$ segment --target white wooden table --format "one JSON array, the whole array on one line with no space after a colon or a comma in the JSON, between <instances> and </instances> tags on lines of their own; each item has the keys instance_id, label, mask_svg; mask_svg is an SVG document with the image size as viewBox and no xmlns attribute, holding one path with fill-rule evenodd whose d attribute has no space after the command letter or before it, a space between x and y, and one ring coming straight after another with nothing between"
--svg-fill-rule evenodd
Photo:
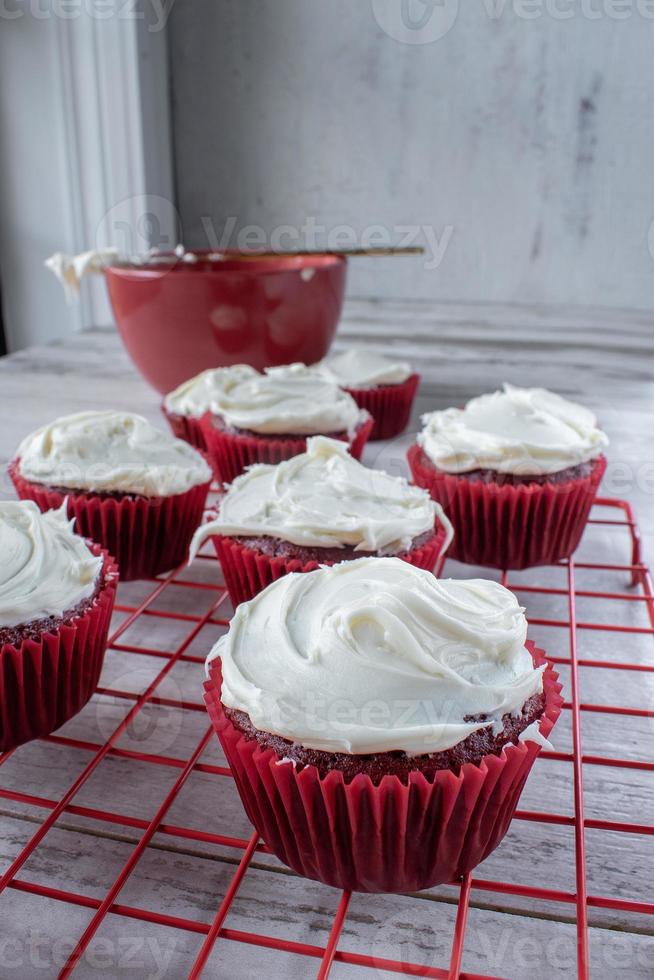
<instances>
[{"instance_id":1,"label":"white wooden table","mask_svg":"<svg viewBox=\"0 0 654 980\"><path fill-rule=\"evenodd\" d=\"M416 414L428 407L444 407L507 382L548 386L594 407L612 440L603 495L627 497L635 506L648 552L654 539L654 466L652 459L654 319L641 314L511 307L470 307L359 301L348 304L338 344L355 341L410 358L424 376ZM144 707L116 744L123 752L105 757L16 877L53 890L50 899L19 886L0 893L0 978L54 978L207 728L205 713L167 706L165 702L200 702L203 658L223 627L205 624L157 690L162 701ZM211 925L243 851L202 837L204 832L247 840L252 832L229 778L195 769L164 819L167 832L157 832L117 897L118 904ZM84 408L124 407L159 421L158 398L135 374L113 330L97 330L49 347L28 350L0 361L0 464L9 460L21 436L56 415ZM267 854L256 853L243 881L205 969L205 977L305 978L317 975L319 959L236 941L238 930L322 948L327 943L340 896L336 891L293 876ZM462 960L464 973L539 980L576 976L575 904L473 888ZM57 733L61 741L41 741L19 748L0 769L0 875L49 814L47 800L59 800L90 760L89 744L102 745L135 702L110 695L96 695L86 709ZM583 765L584 803L591 826L585 833L588 894L653 903L654 834L592 830L592 820L654 826L654 774L646 769ZM337 949L448 969L458 891L449 885L414 896L353 896ZM205 936L110 912L74 972L75 977L187 977ZM646 708L639 716L582 712L583 753L652 763L654 672L580 668L581 701ZM149 647L153 656L110 650L100 686L141 695L167 661L154 653L176 649L216 596L214 588L166 590L152 607L179 617L141 616L120 639L123 647ZM561 822L545 823L516 819L504 843L478 870L475 877L575 893L574 828ZM591 977L643 980L654 975L654 915L592 906L588 908ZM570 761L539 759L521 800L520 809L572 816L574 810ZM652 666L652 634L578 629L579 657ZM578 597L578 620L649 628L643 604ZM607 525L587 532L578 559L628 564L626 529ZM409 437L368 447L365 462L401 472ZM565 595L545 596L521 592L531 618L566 618ZM582 591L625 591L625 575L579 569L576 586ZM568 656L568 630L534 625L530 634L555 657ZM563 585L564 568L511 575L517 584ZM393 975L336 960L330 975L339 979ZM135 608L153 588L150 582L120 586L119 605ZM571 752L571 712L564 711L552 738L559 754ZM184 576L212 587L217 581L216 563L198 561ZM224 764L213 736L200 760L206 767ZM166 757L170 765L147 764L133 754ZM565 663L559 669L569 700L570 670ZM196 839L174 834L174 827L196 828ZM450 562L446 574L477 574ZM98 820L93 811L110 811L122 820ZM14 495L3 473L0 494ZM75 893L79 902L62 901L60 892ZM116 626L128 616L119 611Z\"/></svg>"}]
</instances>

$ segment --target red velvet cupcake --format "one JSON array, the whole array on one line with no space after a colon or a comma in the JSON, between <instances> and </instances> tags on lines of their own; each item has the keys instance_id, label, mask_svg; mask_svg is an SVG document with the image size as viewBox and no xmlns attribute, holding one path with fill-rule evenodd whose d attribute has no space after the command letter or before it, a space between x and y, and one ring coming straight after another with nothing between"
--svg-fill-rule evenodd
<instances>
[{"instance_id":1,"label":"red velvet cupcake","mask_svg":"<svg viewBox=\"0 0 654 980\"><path fill-rule=\"evenodd\" d=\"M42 514L32 502L6 502L0 502L0 552L3 564L3 574L0 586L0 752L5 752L27 741L51 733L80 710L87 703L96 687L102 666L118 580L117 567L107 553L74 534L63 509Z\"/></svg>"},{"instance_id":2,"label":"red velvet cupcake","mask_svg":"<svg viewBox=\"0 0 654 980\"><path fill-rule=\"evenodd\" d=\"M323 375L336 383L353 397L359 407L368 411L374 419L374 425L370 437L371 441L394 438L403 432L408 426L414 401L420 382L420 376L412 371L408 362L391 360L368 350L351 349L343 353L330 356L315 366Z\"/></svg>"},{"instance_id":3,"label":"red velvet cupcake","mask_svg":"<svg viewBox=\"0 0 654 980\"><path fill-rule=\"evenodd\" d=\"M424 428L407 454L414 482L427 490L441 504L454 525L455 536L449 557L472 564L507 569L517 569L555 563L571 555L579 543L607 463L601 449L609 442L589 410L543 389L523 389L505 385L504 390L470 400L464 408L433 412L423 416Z\"/></svg>"},{"instance_id":4,"label":"red velvet cupcake","mask_svg":"<svg viewBox=\"0 0 654 980\"><path fill-rule=\"evenodd\" d=\"M204 372L168 395L164 401L164 409L171 423L177 425L179 418L193 419L192 432L196 432L196 423L199 418L205 446L217 478L228 484L248 466L258 462L277 463L305 451L307 436L318 434L327 435L349 443L353 456L360 457L373 425L368 413L360 410L352 398L335 384L301 363L266 369L263 374L244 364Z\"/></svg>"},{"instance_id":5,"label":"red velvet cupcake","mask_svg":"<svg viewBox=\"0 0 654 980\"><path fill-rule=\"evenodd\" d=\"M75 519L78 533L95 541L107 549L117 560L123 580L150 578L177 567L187 559L191 537L201 521L211 480L211 470L203 456L186 443L156 429L142 417L125 412L85 412L62 418L30 435L23 441L8 469L20 498L33 500L42 511L60 507L65 500L69 517Z\"/></svg>"},{"instance_id":6,"label":"red velvet cupcake","mask_svg":"<svg viewBox=\"0 0 654 980\"><path fill-rule=\"evenodd\" d=\"M252 598L272 581L291 572L308 572L322 565L354 560L365 556L394 555L418 567L432 571L451 540L451 526L440 507L424 491L382 471L365 468L351 456L345 443L317 435L308 439L306 452L275 465L255 465L235 480L220 501L216 519L198 529L191 550L194 555L204 540L212 537L233 606Z\"/></svg>"},{"instance_id":7,"label":"red velvet cupcake","mask_svg":"<svg viewBox=\"0 0 654 980\"><path fill-rule=\"evenodd\" d=\"M541 652L525 641L526 620L514 596L496 582L441 580L394 558L371 558L284 578L238 609L228 632L209 655L205 700L250 821L278 858L299 873L339 888L372 892L414 891L450 881L473 869L500 843L507 830L531 766L561 710L560 684Z\"/></svg>"}]
</instances>

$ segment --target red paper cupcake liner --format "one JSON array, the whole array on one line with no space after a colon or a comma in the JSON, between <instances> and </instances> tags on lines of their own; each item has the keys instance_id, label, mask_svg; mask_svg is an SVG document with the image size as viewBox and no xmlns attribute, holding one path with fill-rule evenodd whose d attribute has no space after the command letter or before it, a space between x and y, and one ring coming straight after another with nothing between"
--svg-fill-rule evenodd
<instances>
[{"instance_id":1,"label":"red paper cupcake liner","mask_svg":"<svg viewBox=\"0 0 654 980\"><path fill-rule=\"evenodd\" d=\"M385 385L370 389L344 388L354 399L359 407L368 411L374 419L374 425L370 437L370 441L389 439L399 435L407 428L409 422L414 399L420 382L420 374L414 373L401 384Z\"/></svg>"},{"instance_id":2,"label":"red paper cupcake liner","mask_svg":"<svg viewBox=\"0 0 654 980\"><path fill-rule=\"evenodd\" d=\"M215 478L220 481L220 477L216 470L213 461L207 453L206 441L200 418L188 417L168 412L163 402L160 409L167 420L172 432L176 437L185 441L203 453L211 467Z\"/></svg>"},{"instance_id":3,"label":"red paper cupcake liner","mask_svg":"<svg viewBox=\"0 0 654 980\"><path fill-rule=\"evenodd\" d=\"M81 536L91 538L112 554L119 565L121 580L125 581L155 577L178 566L187 560L191 540L196 528L201 524L210 483L193 487L184 493L165 497L108 497L72 491L68 494L27 480L20 475L18 460L9 465L9 473L20 498L34 501L42 512L60 507L66 498L68 516L75 519L75 531Z\"/></svg>"},{"instance_id":4,"label":"red paper cupcake liner","mask_svg":"<svg viewBox=\"0 0 654 980\"><path fill-rule=\"evenodd\" d=\"M470 564L513 570L555 563L570 556L578 546L606 466L605 456L597 457L589 476L562 483L503 485L473 481L437 470L415 443L408 450L407 457L414 482L429 491L432 498L441 504L454 527L454 538L449 550L449 557Z\"/></svg>"},{"instance_id":5,"label":"red paper cupcake liner","mask_svg":"<svg viewBox=\"0 0 654 980\"><path fill-rule=\"evenodd\" d=\"M457 774L449 770L438 771L431 781L418 771L410 774L406 785L395 775L385 776L377 786L363 773L346 783L341 772L334 770L322 779L313 765L298 769L291 761L286 762L270 748L262 749L254 739L248 739L227 719L220 700L221 680L220 660L211 663L209 679L205 684L205 703L232 772L247 815L262 839L282 862L300 874L338 888L368 892L398 892L415 891L452 881L475 867L497 847L507 832L522 789L541 746L529 741L508 744L498 756L488 754L479 764L465 763ZM562 702L557 675L548 664L543 677L546 706L538 728L547 738L560 713ZM547 662L542 651L527 643L537 665Z\"/></svg>"},{"instance_id":6,"label":"red paper cupcake liner","mask_svg":"<svg viewBox=\"0 0 654 980\"><path fill-rule=\"evenodd\" d=\"M176 437L185 441L201 451L206 451L206 445L200 419L181 415L169 412L162 402L161 407L162 413L167 420L171 430Z\"/></svg>"},{"instance_id":7,"label":"red paper cupcake liner","mask_svg":"<svg viewBox=\"0 0 654 980\"><path fill-rule=\"evenodd\" d=\"M251 599L274 581L287 574L294 572L310 572L322 565L334 565L335 561L305 561L284 556L272 557L256 549L240 543L229 537L215 534L212 539L223 572L224 580L234 608L240 603ZM447 532L439 524L434 538L422 545L397 556L418 568L434 571Z\"/></svg>"},{"instance_id":8,"label":"red paper cupcake liner","mask_svg":"<svg viewBox=\"0 0 654 980\"><path fill-rule=\"evenodd\" d=\"M48 735L81 710L88 701L96 688L103 663L118 579L118 569L112 558L95 543L90 549L94 555L103 555L102 582L99 593L87 611L74 617L57 628L43 633L39 640L24 639L19 647L6 643L0 647L0 752L5 752L35 738Z\"/></svg>"},{"instance_id":9,"label":"red paper cupcake liner","mask_svg":"<svg viewBox=\"0 0 654 980\"><path fill-rule=\"evenodd\" d=\"M236 434L215 427L211 413L207 413L201 420L207 451L217 476L224 483L230 483L250 465L257 463L276 464L306 451L307 437L296 438L288 437L270 438ZM352 439L348 440L344 437L334 436L350 442L350 454L356 459L360 459L374 423L370 416L359 424Z\"/></svg>"}]
</instances>

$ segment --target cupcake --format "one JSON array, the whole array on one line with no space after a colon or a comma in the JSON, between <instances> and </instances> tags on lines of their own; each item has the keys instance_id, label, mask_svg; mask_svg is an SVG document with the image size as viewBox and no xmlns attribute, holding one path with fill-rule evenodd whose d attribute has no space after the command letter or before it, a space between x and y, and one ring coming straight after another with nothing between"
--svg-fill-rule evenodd
<instances>
[{"instance_id":1,"label":"cupcake","mask_svg":"<svg viewBox=\"0 0 654 980\"><path fill-rule=\"evenodd\" d=\"M217 476L223 483L229 483L249 465L257 462L276 463L305 451L307 436L321 434L348 442L355 458L360 457L373 423L368 413L358 408L352 397L326 378L302 364L267 368L263 374L246 365L237 365L208 372L174 392L165 400L164 409L175 413L205 410L201 423L206 448Z\"/></svg>"},{"instance_id":2,"label":"cupcake","mask_svg":"<svg viewBox=\"0 0 654 980\"><path fill-rule=\"evenodd\" d=\"M360 408L368 410L374 418L374 424L370 440L388 439L397 436L405 430L409 422L413 403L420 381L419 374L413 373L409 362L388 359L371 351L353 349L327 358L314 366L324 375L351 394Z\"/></svg>"},{"instance_id":3,"label":"cupcake","mask_svg":"<svg viewBox=\"0 0 654 980\"><path fill-rule=\"evenodd\" d=\"M158 430L140 416L118 411L91 411L61 418L26 436L8 470L20 498L34 500L42 511L60 507L65 498L69 517L75 518L77 532L96 541L116 557L123 580L150 578L176 567L186 560L192 535L201 522L211 478L211 470L203 456L185 442Z\"/></svg>"},{"instance_id":4,"label":"cupcake","mask_svg":"<svg viewBox=\"0 0 654 980\"><path fill-rule=\"evenodd\" d=\"M33 502L3 501L0 505L0 553L2 564L0 579L0 752L5 752L27 741L51 733L81 709L95 690L102 666L117 584L117 567L105 551L75 535L63 507L43 514Z\"/></svg>"},{"instance_id":5,"label":"cupcake","mask_svg":"<svg viewBox=\"0 0 654 980\"><path fill-rule=\"evenodd\" d=\"M280 860L301 874L339 888L372 892L414 891L450 881L474 868L498 845L506 833L527 775L561 709L560 687L542 652L525 640L527 623L515 596L496 582L443 580L396 558L366 558L280 579L237 610L228 630L208 656L205 700L248 816L263 840Z\"/></svg>"},{"instance_id":6,"label":"cupcake","mask_svg":"<svg viewBox=\"0 0 654 980\"><path fill-rule=\"evenodd\" d=\"M451 524L427 492L383 471L366 468L351 456L346 442L318 436L308 439L306 452L275 465L257 464L235 479L220 502L217 517L197 530L190 552L194 556L205 539L212 537L233 606L252 598L275 579L290 572L307 572L323 565L374 555L394 555L431 572L451 541Z\"/></svg>"},{"instance_id":7,"label":"cupcake","mask_svg":"<svg viewBox=\"0 0 654 980\"><path fill-rule=\"evenodd\" d=\"M423 416L423 430L407 454L414 482L427 489L442 506L454 525L455 537L449 556L463 562L506 569L517 569L554 563L571 555L578 545L607 462L601 452L609 442L590 410L544 389L516 387L506 384L502 390L472 399L465 407L432 412Z\"/></svg>"},{"instance_id":8,"label":"cupcake","mask_svg":"<svg viewBox=\"0 0 654 980\"><path fill-rule=\"evenodd\" d=\"M209 369L186 381L164 397L161 407L175 437L185 440L197 449L206 450L206 443L201 423L202 416L210 410L216 391L220 390L221 384L220 379L226 372L234 373L238 370L238 366L234 368L223 368Z\"/></svg>"}]
</instances>

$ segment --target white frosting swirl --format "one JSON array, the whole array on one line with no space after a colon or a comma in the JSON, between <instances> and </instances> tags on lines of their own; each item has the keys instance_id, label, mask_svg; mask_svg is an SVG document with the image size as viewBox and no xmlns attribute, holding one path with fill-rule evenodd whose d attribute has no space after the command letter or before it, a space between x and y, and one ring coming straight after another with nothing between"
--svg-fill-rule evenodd
<instances>
[{"instance_id":1,"label":"white frosting swirl","mask_svg":"<svg viewBox=\"0 0 654 980\"><path fill-rule=\"evenodd\" d=\"M424 427L417 440L427 456L439 469L452 473L461 473L477 469L489 469L505 473L522 474L543 474L554 473L597 457L608 443L608 438L597 426L595 416L586 408L545 389L515 387L506 383L503 389L471 399L463 409L454 408L425 414L422 418Z\"/></svg>"},{"instance_id":2,"label":"white frosting swirl","mask_svg":"<svg viewBox=\"0 0 654 980\"><path fill-rule=\"evenodd\" d=\"M41 513L33 501L1 501L0 509L0 627L11 627L62 614L75 608L79 603L93 594L103 563L102 556L93 556L84 540L73 533L72 523L67 520L65 503L60 509Z\"/></svg>"},{"instance_id":3,"label":"white frosting swirl","mask_svg":"<svg viewBox=\"0 0 654 980\"><path fill-rule=\"evenodd\" d=\"M530 696L542 690L542 668L535 668L525 644L527 623L514 595L496 582L477 579L464 581L442 580L397 558L363 558L310 572L286 575L237 609L228 633L220 639L207 659L222 658L223 681L221 699L226 706L246 712L257 729L277 734L310 748L359 754L397 750L420 754L446 750L481 728L500 723L504 713L519 712ZM485 722L469 722L466 718L485 714Z\"/></svg>"},{"instance_id":4,"label":"white frosting swirl","mask_svg":"<svg viewBox=\"0 0 654 980\"><path fill-rule=\"evenodd\" d=\"M351 396L316 371L300 363L266 368L263 374L244 364L206 371L182 385L165 397L164 404L167 411L177 414L198 417L209 411L221 417L230 425L264 434L327 434L341 432L352 434L364 416Z\"/></svg>"},{"instance_id":5,"label":"white frosting swirl","mask_svg":"<svg viewBox=\"0 0 654 980\"><path fill-rule=\"evenodd\" d=\"M247 365L235 365L230 367L223 367L208 369L189 379L167 394L164 399L164 408L170 413L187 417L199 418L212 409L213 405L230 385L234 386L258 376L258 371Z\"/></svg>"},{"instance_id":6,"label":"white frosting swirl","mask_svg":"<svg viewBox=\"0 0 654 980\"><path fill-rule=\"evenodd\" d=\"M315 366L325 377L346 388L366 389L382 385L391 385L403 383L412 373L411 365L407 361L391 360L370 350L352 349L342 353L333 355L324 359Z\"/></svg>"},{"instance_id":7,"label":"white frosting swirl","mask_svg":"<svg viewBox=\"0 0 654 980\"><path fill-rule=\"evenodd\" d=\"M89 411L60 418L27 436L17 450L20 472L26 479L50 486L88 490L94 492L128 492L153 497L179 494L211 480L211 469L200 454L188 444L156 428L141 416L119 411Z\"/></svg>"},{"instance_id":8,"label":"white frosting swirl","mask_svg":"<svg viewBox=\"0 0 654 980\"><path fill-rule=\"evenodd\" d=\"M347 445L342 441L316 436L308 439L306 452L275 465L256 464L235 479L221 502L217 518L197 529L190 553L195 555L202 542L213 534L275 537L301 546L332 547L351 546L360 551L397 553L408 549L414 539L434 529L436 517L447 530L444 548L449 544L452 535L451 526L440 506L422 489L408 484L405 479L365 467L351 456Z\"/></svg>"}]
</instances>

